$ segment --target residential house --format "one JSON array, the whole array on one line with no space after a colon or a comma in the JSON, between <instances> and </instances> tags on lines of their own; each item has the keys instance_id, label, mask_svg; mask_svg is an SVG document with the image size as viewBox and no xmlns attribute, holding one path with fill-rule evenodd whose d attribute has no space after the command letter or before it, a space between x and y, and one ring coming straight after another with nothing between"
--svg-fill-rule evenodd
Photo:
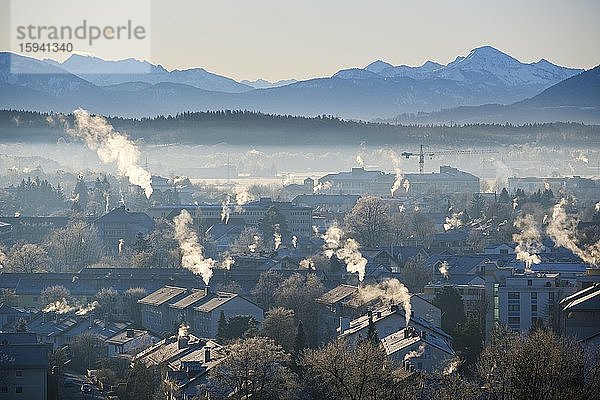
<instances>
[{"instance_id":1,"label":"residential house","mask_svg":"<svg viewBox=\"0 0 600 400\"><path fill-rule=\"evenodd\" d=\"M131 328L127 328L105 340L107 347L109 357L113 357L124 358L130 360L136 354L155 344L159 339L145 330L140 330Z\"/></svg>"},{"instance_id":2,"label":"residential house","mask_svg":"<svg viewBox=\"0 0 600 400\"><path fill-rule=\"evenodd\" d=\"M164 366L167 374L159 378L164 380L171 389L168 398L174 400L190 400L206 395L207 391L207 378L209 371L225 359L221 345L211 340L198 337L192 334L173 336L163 340L135 355L133 359L133 363L141 363L146 366Z\"/></svg>"},{"instance_id":3,"label":"residential house","mask_svg":"<svg viewBox=\"0 0 600 400\"><path fill-rule=\"evenodd\" d=\"M142 325L149 330L160 335L173 329L182 321L173 320L170 305L177 302L185 297L189 294L189 290L181 287L165 286L161 288L141 299L137 302L141 305Z\"/></svg>"},{"instance_id":4,"label":"residential house","mask_svg":"<svg viewBox=\"0 0 600 400\"><path fill-rule=\"evenodd\" d=\"M597 283L564 298L560 302L560 306L562 310L562 323L561 330L563 335L575 338L580 341L587 342L593 339L597 341L600 330L600 283Z\"/></svg>"},{"instance_id":5,"label":"residential house","mask_svg":"<svg viewBox=\"0 0 600 400\"><path fill-rule=\"evenodd\" d=\"M139 234L145 235L151 232L154 227L154 222L147 214L140 212L132 212L126 209L124 205L118 207L96 219L93 223L97 228L102 243L107 254L117 255L121 249L120 243L125 246L132 247L135 243Z\"/></svg>"},{"instance_id":6,"label":"residential house","mask_svg":"<svg viewBox=\"0 0 600 400\"><path fill-rule=\"evenodd\" d=\"M34 333L0 333L0 373L0 399L13 400L21 399L26 400L47 400L47 394L48 354L49 350L47 346L38 342Z\"/></svg>"},{"instance_id":7,"label":"residential house","mask_svg":"<svg viewBox=\"0 0 600 400\"><path fill-rule=\"evenodd\" d=\"M429 332L427 330L419 331L412 326L409 326L387 336L381 339L382 346L393 365L406 367L406 363L413 364L416 370L431 373L435 371L441 372L455 356L455 352L446 339L438 334Z\"/></svg>"},{"instance_id":8,"label":"residential house","mask_svg":"<svg viewBox=\"0 0 600 400\"><path fill-rule=\"evenodd\" d=\"M260 307L238 294L222 292L218 292L208 297L208 300L192 308L193 317L190 322L193 332L204 337L213 338L217 337L218 322L222 312L226 318L230 318L234 316L249 316L260 322L263 320L264 312Z\"/></svg>"}]
</instances>

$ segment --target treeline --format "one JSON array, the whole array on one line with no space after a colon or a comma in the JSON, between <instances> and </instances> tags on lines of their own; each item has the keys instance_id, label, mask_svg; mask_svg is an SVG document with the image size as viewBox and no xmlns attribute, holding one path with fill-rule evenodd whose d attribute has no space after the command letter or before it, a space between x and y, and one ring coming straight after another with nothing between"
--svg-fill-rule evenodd
<instances>
[{"instance_id":1,"label":"treeline","mask_svg":"<svg viewBox=\"0 0 600 400\"><path fill-rule=\"evenodd\" d=\"M575 123L551 123L518 125L508 124L475 124L407 125L345 120L329 115L310 117L267 114L245 110L222 110L220 111L190 112L150 118L139 118L107 117L108 121L118 130L126 132L135 139L142 139L149 143L159 144L166 143L205 144L227 143L237 145L258 144L287 145L306 145L343 144L356 145L365 142L376 145L392 145L400 143L488 146L532 143L582 145L600 144L600 126ZM17 110L0 110L0 141L49 141L54 142L64 135L63 124L49 123L51 114ZM72 125L73 115L66 115L66 121Z\"/></svg>"}]
</instances>

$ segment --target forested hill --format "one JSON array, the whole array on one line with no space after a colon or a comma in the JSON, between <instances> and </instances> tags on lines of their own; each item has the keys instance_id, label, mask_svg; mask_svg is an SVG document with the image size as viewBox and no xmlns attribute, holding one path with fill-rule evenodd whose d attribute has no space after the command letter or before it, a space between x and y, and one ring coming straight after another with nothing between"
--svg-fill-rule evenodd
<instances>
[{"instance_id":1,"label":"forested hill","mask_svg":"<svg viewBox=\"0 0 600 400\"><path fill-rule=\"evenodd\" d=\"M165 143L254 145L356 145L364 142L374 145L392 145L402 143L415 143L452 145L461 144L468 146L524 143L565 144L600 144L600 126L591 126L574 123L531 124L518 126L507 124L433 125L422 126L412 125L397 125L348 121L330 116L324 116L311 118L283 115L272 115L246 111L210 111L206 112L187 112L172 116L162 116L153 118L131 119L116 117L107 119L118 131L124 132L135 139L143 139L146 143L159 144ZM62 124L48 122L50 114L26 111L0 110L0 142L55 142L66 135ZM72 125L73 117L69 114L65 119Z\"/></svg>"}]
</instances>

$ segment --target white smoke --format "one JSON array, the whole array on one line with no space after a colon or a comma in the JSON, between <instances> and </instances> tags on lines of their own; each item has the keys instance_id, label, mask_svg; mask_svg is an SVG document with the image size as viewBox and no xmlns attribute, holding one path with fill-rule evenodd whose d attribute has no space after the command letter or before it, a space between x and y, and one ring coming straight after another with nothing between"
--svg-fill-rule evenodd
<instances>
[{"instance_id":1,"label":"white smoke","mask_svg":"<svg viewBox=\"0 0 600 400\"><path fill-rule=\"evenodd\" d=\"M332 184L330 181L326 181L324 182L320 182L316 185L315 185L313 189L313 193L317 193L331 190Z\"/></svg>"},{"instance_id":2,"label":"white smoke","mask_svg":"<svg viewBox=\"0 0 600 400\"><path fill-rule=\"evenodd\" d=\"M0 268L3 268L7 258L6 254L0 248Z\"/></svg>"},{"instance_id":3,"label":"white smoke","mask_svg":"<svg viewBox=\"0 0 600 400\"><path fill-rule=\"evenodd\" d=\"M292 246L295 248L297 248L297 243L298 239L297 236L293 235L291 239Z\"/></svg>"},{"instance_id":4,"label":"white smoke","mask_svg":"<svg viewBox=\"0 0 600 400\"><path fill-rule=\"evenodd\" d=\"M235 211L239 213L243 213L243 205L244 205L255 199L245 186L235 186L234 190L235 202L236 204Z\"/></svg>"},{"instance_id":5,"label":"white smoke","mask_svg":"<svg viewBox=\"0 0 600 400\"><path fill-rule=\"evenodd\" d=\"M105 213L108 213L109 211L109 197L110 199L109 193L104 193L105 203Z\"/></svg>"},{"instance_id":6,"label":"white smoke","mask_svg":"<svg viewBox=\"0 0 600 400\"><path fill-rule=\"evenodd\" d=\"M547 227L547 233L553 240L557 246L561 246L570 250L579 257L586 263L596 266L600 263L600 240L593 244L582 248L577 242L576 234L577 220L568 216L565 211L566 199L561 199L553 208L552 218Z\"/></svg>"},{"instance_id":7,"label":"white smoke","mask_svg":"<svg viewBox=\"0 0 600 400\"><path fill-rule=\"evenodd\" d=\"M448 365L444 368L443 375L446 376L450 375L456 371L459 366L460 366L461 362L460 358L456 358L452 359Z\"/></svg>"},{"instance_id":8,"label":"white smoke","mask_svg":"<svg viewBox=\"0 0 600 400\"><path fill-rule=\"evenodd\" d=\"M258 245L260 241L260 236L256 235L254 235L253 238L253 243L249 244L248 247L250 251L251 252L253 253L257 251Z\"/></svg>"},{"instance_id":9,"label":"white smoke","mask_svg":"<svg viewBox=\"0 0 600 400\"><path fill-rule=\"evenodd\" d=\"M401 304L405 312L406 325L408 326L411 316L411 311L410 294L408 290L398 279L392 278L375 285L367 285L358 288L358 299L363 303L367 303L376 299L393 304Z\"/></svg>"},{"instance_id":10,"label":"white smoke","mask_svg":"<svg viewBox=\"0 0 600 400\"><path fill-rule=\"evenodd\" d=\"M539 264L541 260L538 254L543 250L543 246L541 242L541 234L539 225L535 220L533 216L528 214L524 216L518 216L514 222L514 226L520 229L520 232L513 234L513 240L517 245L515 249L517 259L523 261L525 264L525 271L530 272L532 264Z\"/></svg>"},{"instance_id":11,"label":"white smoke","mask_svg":"<svg viewBox=\"0 0 600 400\"><path fill-rule=\"evenodd\" d=\"M447 279L449 275L449 271L448 269L449 265L447 261L443 261L440 265L439 267L439 271L442 275L443 277Z\"/></svg>"},{"instance_id":12,"label":"white smoke","mask_svg":"<svg viewBox=\"0 0 600 400\"><path fill-rule=\"evenodd\" d=\"M517 210L516 209L518 206L518 201L517 203L518 198L514 198L513 201L513 205L512 203L513 209L513 210Z\"/></svg>"},{"instance_id":13,"label":"white smoke","mask_svg":"<svg viewBox=\"0 0 600 400\"><path fill-rule=\"evenodd\" d=\"M406 192L408 192L410 188L410 181L408 179L404 179L403 184L403 188L404 188Z\"/></svg>"},{"instance_id":14,"label":"white smoke","mask_svg":"<svg viewBox=\"0 0 600 400\"><path fill-rule=\"evenodd\" d=\"M595 204L595 210L596 212L600 212L600 202L599 202Z\"/></svg>"},{"instance_id":15,"label":"white smoke","mask_svg":"<svg viewBox=\"0 0 600 400\"><path fill-rule=\"evenodd\" d=\"M316 270L316 268L314 263L312 259L308 258L300 261L300 264L299 264L301 268L312 270Z\"/></svg>"},{"instance_id":16,"label":"white smoke","mask_svg":"<svg viewBox=\"0 0 600 400\"><path fill-rule=\"evenodd\" d=\"M404 204L400 204L398 208L399 208L399 212L402 213L406 210L406 208Z\"/></svg>"},{"instance_id":17,"label":"white smoke","mask_svg":"<svg viewBox=\"0 0 600 400\"><path fill-rule=\"evenodd\" d=\"M412 358L416 358L419 357L424 354L425 350L425 346L421 344L420 346L419 344L418 350L415 350L408 353L404 356L404 361L408 361L412 359Z\"/></svg>"},{"instance_id":18,"label":"white smoke","mask_svg":"<svg viewBox=\"0 0 600 400\"><path fill-rule=\"evenodd\" d=\"M86 315L94 310L99 305L98 301L93 301L93 302L87 305L87 306L81 307L74 313L79 316L82 316Z\"/></svg>"},{"instance_id":19,"label":"white smoke","mask_svg":"<svg viewBox=\"0 0 600 400\"><path fill-rule=\"evenodd\" d=\"M228 194L226 198L223 202L222 205L221 218L221 222L223 222L227 224L230 218L231 211L230 204L231 200L229 195Z\"/></svg>"},{"instance_id":20,"label":"white smoke","mask_svg":"<svg viewBox=\"0 0 600 400\"><path fill-rule=\"evenodd\" d=\"M123 239L119 239L118 244L118 254L121 255L123 250L124 241Z\"/></svg>"},{"instance_id":21,"label":"white smoke","mask_svg":"<svg viewBox=\"0 0 600 400\"><path fill-rule=\"evenodd\" d=\"M273 236L274 236L274 249L277 250L281 246L282 240L282 236L281 236L279 224L275 224L275 228Z\"/></svg>"},{"instance_id":22,"label":"white smoke","mask_svg":"<svg viewBox=\"0 0 600 400\"><path fill-rule=\"evenodd\" d=\"M462 221L460 218L462 216L462 212L458 213L452 213L452 217L446 217L446 221L443 225L445 231L456 229L457 229L463 226Z\"/></svg>"},{"instance_id":23,"label":"white smoke","mask_svg":"<svg viewBox=\"0 0 600 400\"><path fill-rule=\"evenodd\" d=\"M201 275L205 284L208 285L213 273L212 270L216 263L212 258L205 259L203 253L203 247L199 244L197 234L190 227L193 221L192 217L188 211L184 209L174 218L175 228L175 237L178 241L182 254L182 266L196 275Z\"/></svg>"},{"instance_id":24,"label":"white smoke","mask_svg":"<svg viewBox=\"0 0 600 400\"><path fill-rule=\"evenodd\" d=\"M221 266L221 267L225 269L230 270L233 265L235 264L235 260L229 255L222 261Z\"/></svg>"},{"instance_id":25,"label":"white smoke","mask_svg":"<svg viewBox=\"0 0 600 400\"><path fill-rule=\"evenodd\" d=\"M77 309L77 307L72 306L68 304L67 300L63 297L61 300L49 303L42 311L44 313L55 312L53 313L60 314L65 314Z\"/></svg>"},{"instance_id":26,"label":"white smoke","mask_svg":"<svg viewBox=\"0 0 600 400\"><path fill-rule=\"evenodd\" d=\"M356 158L356 162L360 167L364 167L364 161L362 157L360 156L362 155L357 155Z\"/></svg>"},{"instance_id":27,"label":"white smoke","mask_svg":"<svg viewBox=\"0 0 600 400\"><path fill-rule=\"evenodd\" d=\"M101 116L91 116L88 111L81 109L74 110L75 122L75 129L66 130L72 135L83 139L88 147L96 152L101 161L106 164L111 163L116 163L119 172L127 177L130 183L139 186L144 189L146 197L149 199L153 191L151 184L151 174L139 165L140 152L135 143L124 134L118 132Z\"/></svg>"},{"instance_id":28,"label":"white smoke","mask_svg":"<svg viewBox=\"0 0 600 400\"><path fill-rule=\"evenodd\" d=\"M178 329L178 337L184 337L189 335L189 325L184 322L185 323L180 324L179 328Z\"/></svg>"},{"instance_id":29,"label":"white smoke","mask_svg":"<svg viewBox=\"0 0 600 400\"><path fill-rule=\"evenodd\" d=\"M363 282L365 275L365 269L368 261L364 258L359 250L360 246L356 239L348 238L342 241L343 233L342 229L336 224L334 224L328 228L323 238L325 242L324 247L324 252L327 257L330 258L334 255L345 263L347 272L353 273L357 273L359 281Z\"/></svg>"},{"instance_id":30,"label":"white smoke","mask_svg":"<svg viewBox=\"0 0 600 400\"><path fill-rule=\"evenodd\" d=\"M396 178L390 190L391 193L391 197L393 197L395 192L402 186L402 181L403 177L402 172L399 168L396 168L395 171Z\"/></svg>"},{"instance_id":31,"label":"white smoke","mask_svg":"<svg viewBox=\"0 0 600 400\"><path fill-rule=\"evenodd\" d=\"M586 164L590 163L588 158L584 153L580 153L577 157L576 160L580 161Z\"/></svg>"}]
</instances>

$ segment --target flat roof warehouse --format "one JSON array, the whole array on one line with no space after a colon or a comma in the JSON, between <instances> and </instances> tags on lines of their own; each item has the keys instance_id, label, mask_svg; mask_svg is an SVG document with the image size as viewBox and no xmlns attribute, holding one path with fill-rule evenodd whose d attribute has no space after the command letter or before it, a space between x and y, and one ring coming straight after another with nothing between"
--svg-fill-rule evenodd
<instances>
[{"instance_id":1,"label":"flat roof warehouse","mask_svg":"<svg viewBox=\"0 0 600 400\"><path fill-rule=\"evenodd\" d=\"M109 25L103 26L91 25L84 19L81 24L74 28L68 25L60 26L55 26L51 25L47 26L33 25L23 26L23 25L16 27L17 35L17 40L72 40L74 39L87 40L91 46L95 40L103 39L108 40L120 39L135 40L142 40L146 39L146 27L139 25L134 25L132 20L128 20L126 25L121 25L113 26Z\"/></svg>"}]
</instances>

